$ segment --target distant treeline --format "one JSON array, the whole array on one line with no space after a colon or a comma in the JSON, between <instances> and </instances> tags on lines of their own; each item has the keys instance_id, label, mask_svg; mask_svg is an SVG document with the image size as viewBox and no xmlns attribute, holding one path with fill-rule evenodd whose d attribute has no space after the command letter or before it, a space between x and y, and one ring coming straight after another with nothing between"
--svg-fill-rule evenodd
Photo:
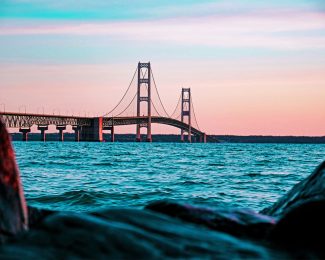
<instances>
[{"instance_id":1,"label":"distant treeline","mask_svg":"<svg viewBox=\"0 0 325 260\"><path fill-rule=\"evenodd\" d=\"M321 137L298 136L245 136L223 135L215 135L217 136L213 136L221 142L238 143L303 143L311 143L318 144L316 143L325 144L325 136Z\"/></svg>"},{"instance_id":2,"label":"distant treeline","mask_svg":"<svg viewBox=\"0 0 325 260\"><path fill-rule=\"evenodd\" d=\"M321 137L295 136L245 136L223 135L212 135L214 136L209 136L208 141L211 142L216 142L239 143L304 143L325 144L325 136ZM153 135L153 142L180 142L180 135L171 135ZM135 138L135 134L115 134L115 142L134 142ZM40 134L34 133L30 133L28 136L29 141L40 141ZM46 135L47 141L58 141L58 134L50 133ZM65 133L65 141L74 141L74 133ZM12 140L17 141L22 140L22 135L18 133L12 133ZM104 134L104 139L109 142L110 140L110 134ZM145 134L141 137L145 140Z\"/></svg>"}]
</instances>

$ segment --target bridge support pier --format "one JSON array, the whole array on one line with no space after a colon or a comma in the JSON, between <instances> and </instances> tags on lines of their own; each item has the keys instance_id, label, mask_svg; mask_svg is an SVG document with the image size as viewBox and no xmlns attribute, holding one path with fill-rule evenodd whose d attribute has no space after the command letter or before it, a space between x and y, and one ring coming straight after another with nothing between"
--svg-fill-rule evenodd
<instances>
[{"instance_id":1,"label":"bridge support pier","mask_svg":"<svg viewBox=\"0 0 325 260\"><path fill-rule=\"evenodd\" d=\"M91 121L91 125L82 127L81 132L81 141L87 141L98 142L102 142L103 140L103 118L101 117L97 117L99 118L92 118Z\"/></svg>"},{"instance_id":2,"label":"bridge support pier","mask_svg":"<svg viewBox=\"0 0 325 260\"><path fill-rule=\"evenodd\" d=\"M199 136L199 142L202 143L206 143L207 139L206 141L207 137L206 139L206 135L204 132L203 134Z\"/></svg>"},{"instance_id":3,"label":"bridge support pier","mask_svg":"<svg viewBox=\"0 0 325 260\"><path fill-rule=\"evenodd\" d=\"M48 130L48 126L46 125L39 125L38 128L39 131L41 131L41 141L45 142L46 140L46 133L44 133Z\"/></svg>"},{"instance_id":4,"label":"bridge support pier","mask_svg":"<svg viewBox=\"0 0 325 260\"><path fill-rule=\"evenodd\" d=\"M78 142L80 141L80 136L81 126L75 125L71 128L75 131L75 141Z\"/></svg>"},{"instance_id":5,"label":"bridge support pier","mask_svg":"<svg viewBox=\"0 0 325 260\"><path fill-rule=\"evenodd\" d=\"M111 142L115 142L115 135L114 130L114 126L112 126L111 129Z\"/></svg>"},{"instance_id":6,"label":"bridge support pier","mask_svg":"<svg viewBox=\"0 0 325 260\"><path fill-rule=\"evenodd\" d=\"M19 131L20 132L24 135L23 136L22 140L24 141L28 141L28 133L32 132L30 131L32 130L28 127L29 128L25 127L27 128L20 128Z\"/></svg>"},{"instance_id":7,"label":"bridge support pier","mask_svg":"<svg viewBox=\"0 0 325 260\"><path fill-rule=\"evenodd\" d=\"M182 129L181 132L181 142L184 142L184 133Z\"/></svg>"},{"instance_id":8,"label":"bridge support pier","mask_svg":"<svg viewBox=\"0 0 325 260\"><path fill-rule=\"evenodd\" d=\"M55 128L58 130L59 130L59 141L63 142L64 140L64 132L62 131L66 130L66 125L59 125Z\"/></svg>"},{"instance_id":9,"label":"bridge support pier","mask_svg":"<svg viewBox=\"0 0 325 260\"><path fill-rule=\"evenodd\" d=\"M187 140L190 144L192 141L192 137L190 133L189 132L187 136ZM181 142L185 142L185 138L184 131L182 131L181 134Z\"/></svg>"},{"instance_id":10,"label":"bridge support pier","mask_svg":"<svg viewBox=\"0 0 325 260\"><path fill-rule=\"evenodd\" d=\"M141 142L141 138L140 125L137 125L136 140L136 142Z\"/></svg>"},{"instance_id":11,"label":"bridge support pier","mask_svg":"<svg viewBox=\"0 0 325 260\"><path fill-rule=\"evenodd\" d=\"M109 141L114 142L115 142L115 135L114 126L110 126L112 127L103 127L103 130L109 130L111 133L111 140Z\"/></svg>"}]
</instances>

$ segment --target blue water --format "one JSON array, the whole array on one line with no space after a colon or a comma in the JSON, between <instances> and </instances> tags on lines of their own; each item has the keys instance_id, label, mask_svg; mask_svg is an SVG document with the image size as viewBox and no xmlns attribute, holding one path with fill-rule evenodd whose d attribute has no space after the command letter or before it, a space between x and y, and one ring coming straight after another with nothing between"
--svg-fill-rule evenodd
<instances>
[{"instance_id":1,"label":"blue water","mask_svg":"<svg viewBox=\"0 0 325 260\"><path fill-rule=\"evenodd\" d=\"M325 145L301 144L189 144L163 143L100 143L18 142L14 142L17 159L21 172L25 195L29 204L44 208L60 210L85 211L110 207L142 207L152 201L163 199L171 199L212 206L227 205L258 210L270 205L286 192L295 184L310 174L316 166L325 159Z\"/></svg>"}]
</instances>

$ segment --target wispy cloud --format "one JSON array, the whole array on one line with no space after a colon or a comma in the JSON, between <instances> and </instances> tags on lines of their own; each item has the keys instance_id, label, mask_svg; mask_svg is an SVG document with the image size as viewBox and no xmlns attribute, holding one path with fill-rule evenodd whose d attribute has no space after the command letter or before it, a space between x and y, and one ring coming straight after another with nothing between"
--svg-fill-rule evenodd
<instances>
[{"instance_id":1,"label":"wispy cloud","mask_svg":"<svg viewBox=\"0 0 325 260\"><path fill-rule=\"evenodd\" d=\"M151 42L171 43L183 45L197 45L221 47L252 47L282 49L292 49L325 48L325 34L307 34L316 30L325 32L325 14L321 12L314 12L283 10L279 13L266 10L264 12L236 15L231 16L227 15L212 15L203 17L199 17L164 19L154 21L120 22L100 22L92 23L86 22L78 23L74 22L57 24L46 22L42 24L32 22L26 25L11 23L3 24L0 28L0 35L74 35L89 36L100 35L114 37L115 39L128 40Z\"/></svg>"}]
</instances>

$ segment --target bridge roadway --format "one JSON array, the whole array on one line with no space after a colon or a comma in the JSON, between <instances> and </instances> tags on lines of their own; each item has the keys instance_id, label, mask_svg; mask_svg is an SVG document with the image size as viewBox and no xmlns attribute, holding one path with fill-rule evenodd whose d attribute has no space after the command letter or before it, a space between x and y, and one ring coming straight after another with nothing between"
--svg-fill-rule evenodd
<instances>
[{"instance_id":1,"label":"bridge roadway","mask_svg":"<svg viewBox=\"0 0 325 260\"><path fill-rule=\"evenodd\" d=\"M36 124L44 136L44 142L45 140L45 130L48 130L47 126L51 125L55 125L60 132L62 142L63 140L63 131L67 125L71 125L76 134L76 141L102 141L102 130L111 130L112 137L112 141L114 141L114 126L131 125L137 125L135 124L145 125L148 121L148 116L132 117L88 117L72 116L56 115L36 114L24 113L0 112L0 117L5 124L7 128L19 128L27 141L27 135L30 131L30 128ZM187 124L178 120L172 118L152 116L151 119L151 123L162 124L172 126L180 129L186 131L190 129L192 134L198 137L202 142L206 142L206 134L198 129L191 127Z\"/></svg>"}]
</instances>

